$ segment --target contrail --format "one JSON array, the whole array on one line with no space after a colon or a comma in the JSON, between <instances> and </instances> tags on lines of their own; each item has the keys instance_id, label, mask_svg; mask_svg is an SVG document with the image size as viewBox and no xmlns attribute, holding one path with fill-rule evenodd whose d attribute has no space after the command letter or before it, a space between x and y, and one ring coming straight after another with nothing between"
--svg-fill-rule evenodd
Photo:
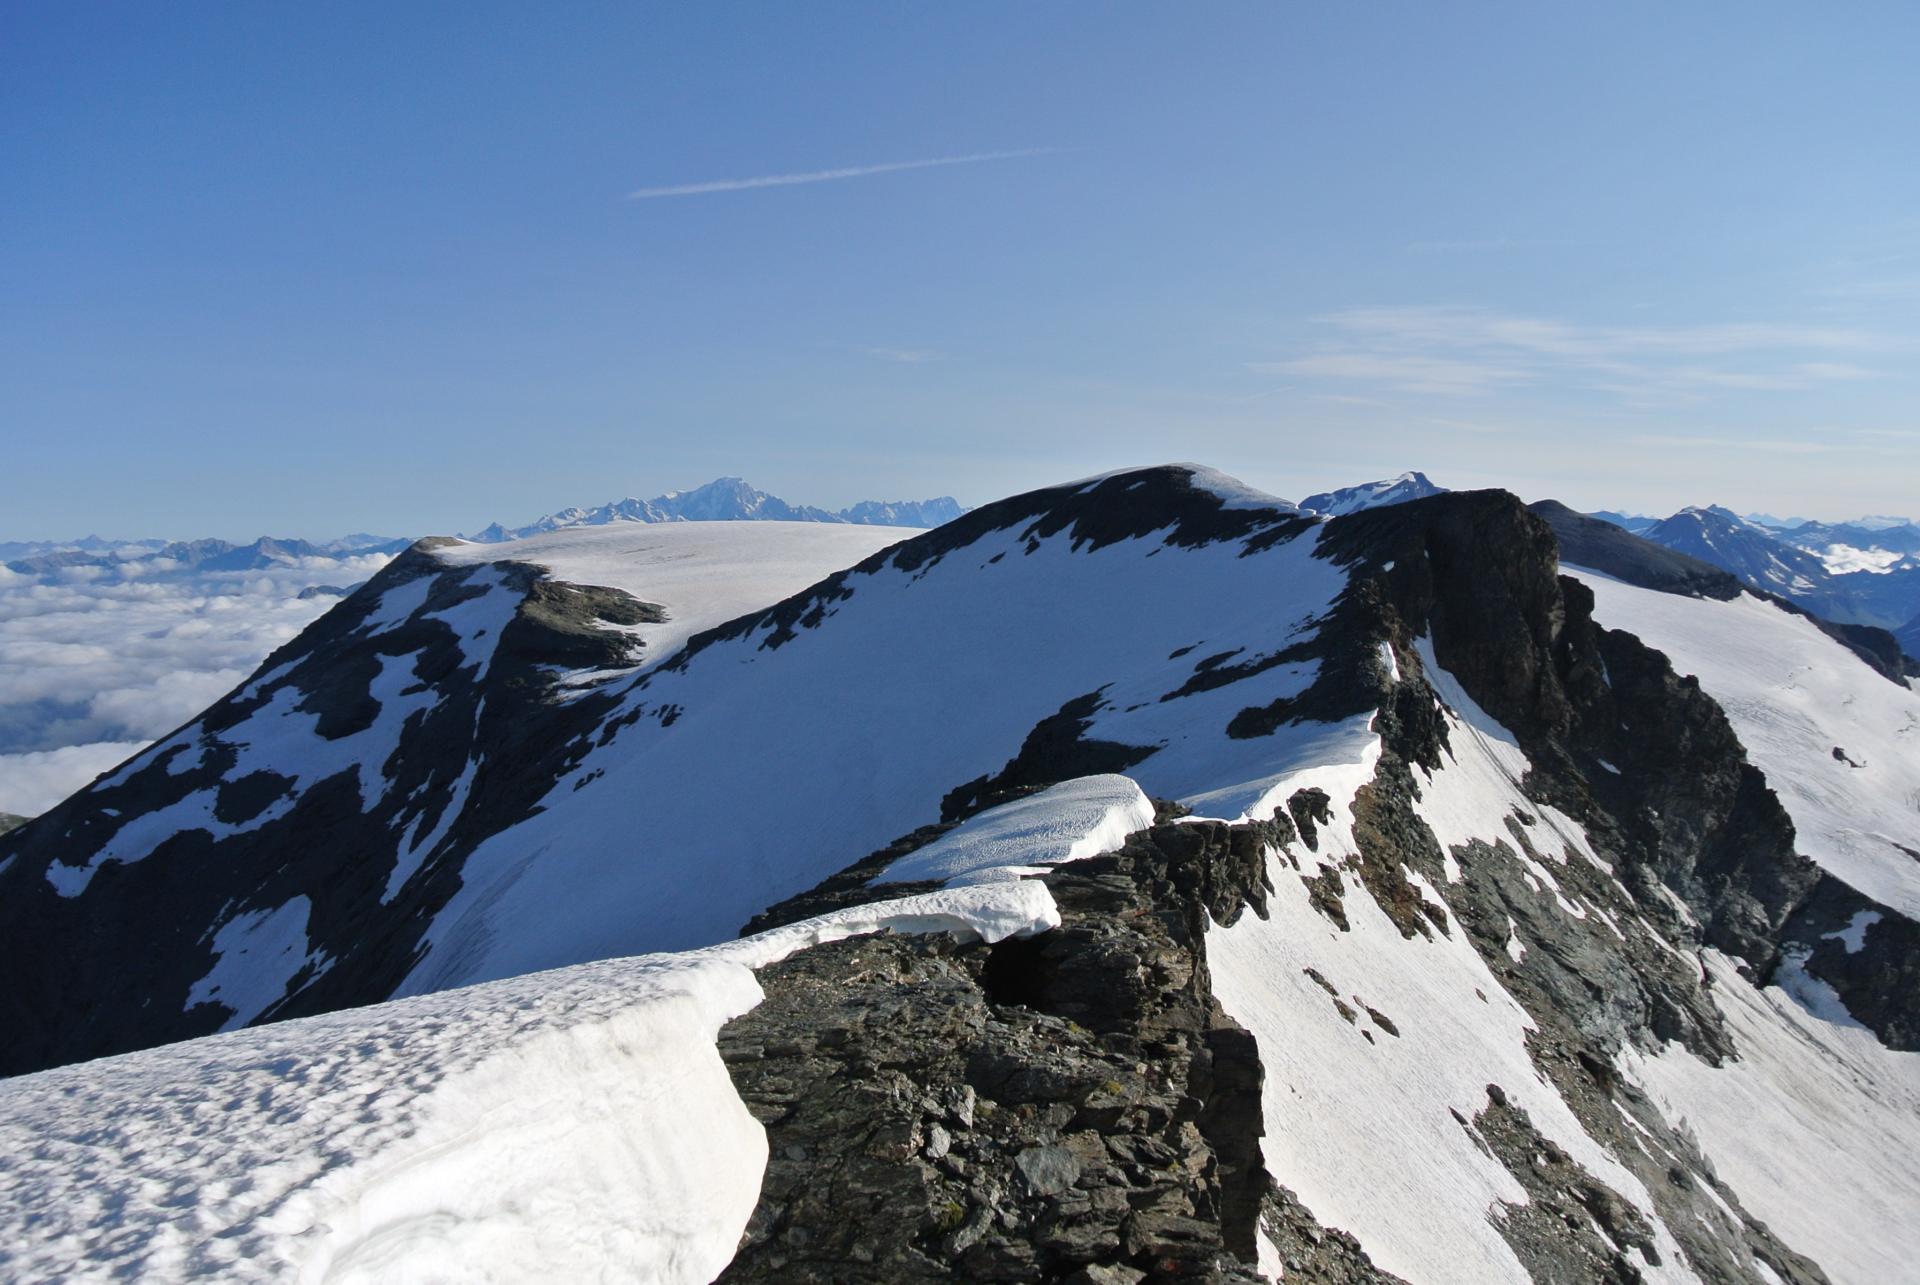
<instances>
[{"instance_id":1,"label":"contrail","mask_svg":"<svg viewBox=\"0 0 1920 1285\"><path fill-rule=\"evenodd\" d=\"M1051 154L1061 149L1047 147L1000 151L798 173L720 180L688 184L644 188L628 193L626 199L637 200L687 196L781 186L827 182L907 170L968 164Z\"/></svg>"}]
</instances>

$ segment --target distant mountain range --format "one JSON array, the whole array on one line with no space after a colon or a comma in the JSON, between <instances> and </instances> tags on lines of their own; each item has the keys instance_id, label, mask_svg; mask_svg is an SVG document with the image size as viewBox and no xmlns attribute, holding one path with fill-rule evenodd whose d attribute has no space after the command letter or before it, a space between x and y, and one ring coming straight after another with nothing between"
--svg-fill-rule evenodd
<instances>
[{"instance_id":1,"label":"distant mountain range","mask_svg":"<svg viewBox=\"0 0 1920 1285\"><path fill-rule=\"evenodd\" d=\"M1820 616L1841 623L1870 625L1895 631L1912 653L1920 626L1920 526L1910 523L1868 526L1865 520L1836 524L1808 522L1789 528L1769 528L1718 506L1688 508L1638 532L1651 541L1681 551L1729 571L1753 587L1780 595Z\"/></svg>"},{"instance_id":2,"label":"distant mountain range","mask_svg":"<svg viewBox=\"0 0 1920 1285\"><path fill-rule=\"evenodd\" d=\"M216 539L167 542L155 541L107 542L91 536L76 542L28 542L0 546L0 553L8 554L7 569L22 576L53 575L78 569L133 570L140 574L240 572L292 566L311 559L338 560L370 554L394 554L407 547L411 540L360 534L322 543L290 538L263 537L244 545Z\"/></svg>"},{"instance_id":3,"label":"distant mountain range","mask_svg":"<svg viewBox=\"0 0 1920 1285\"><path fill-rule=\"evenodd\" d=\"M466 539L484 543L497 543L569 527L606 525L619 522L650 522L767 520L926 528L943 525L969 511L949 495L921 501L864 501L837 511L790 503L757 488L738 477L724 477L688 491L669 491L648 501L629 497L590 509L571 507L549 514L525 526L510 528L496 521Z\"/></svg>"},{"instance_id":4,"label":"distant mountain range","mask_svg":"<svg viewBox=\"0 0 1920 1285\"><path fill-rule=\"evenodd\" d=\"M132 570L139 574L192 574L273 569L313 559L339 560L370 554L398 554L413 538L357 533L322 542L266 536L244 545L218 539L109 541L94 534L72 541L0 542L0 558L14 574L38 577L81 569ZM731 476L687 491L670 491L651 500L627 498L591 509L570 506L513 529L497 521L465 539L495 544L568 527L606 525L618 522L651 522L770 520L917 528L935 528L969 511L950 496L916 501L863 501L837 511L790 503Z\"/></svg>"},{"instance_id":5,"label":"distant mountain range","mask_svg":"<svg viewBox=\"0 0 1920 1285\"><path fill-rule=\"evenodd\" d=\"M1920 651L1920 524L1902 516L1868 515L1837 524L1759 513L1742 516L1720 505L1688 507L1666 518L1604 510L1588 515L1729 572L1751 587L1777 594L1830 621L1891 630L1910 654ZM464 539L496 544L565 528L627 523L763 520L918 528L939 527L970 511L950 496L914 501L864 501L836 511L791 503L735 477L724 477L690 490L666 492L649 500L626 498L591 508L567 507L515 528L496 521ZM78 568L114 569L139 562L138 574L248 571L402 551L410 539L357 533L326 542L265 537L243 545L220 540L111 542L92 535L76 541L0 543L7 569L25 576L57 575ZM1394 477L1310 495L1298 507L1318 516L1342 516L1447 492L1423 473L1411 470Z\"/></svg>"}]
</instances>

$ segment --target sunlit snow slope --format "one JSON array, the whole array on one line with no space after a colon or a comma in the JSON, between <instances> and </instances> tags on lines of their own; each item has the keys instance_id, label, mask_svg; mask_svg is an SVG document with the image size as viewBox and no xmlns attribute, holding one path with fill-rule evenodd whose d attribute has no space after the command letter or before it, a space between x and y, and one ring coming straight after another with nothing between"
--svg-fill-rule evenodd
<instances>
[{"instance_id":1,"label":"sunlit snow slope","mask_svg":"<svg viewBox=\"0 0 1920 1285\"><path fill-rule=\"evenodd\" d=\"M741 1103L713 1045L721 1025L761 1000L752 971L816 943L872 931L937 932L990 941L1047 930L1058 917L1043 885L1002 882L858 907L694 953L618 959L198 1040L0 1082L0 1274L11 1280L97 1279L343 1282L592 1280L695 1284L711 1280L730 1260L759 1193L767 1146L763 1130Z\"/></svg>"},{"instance_id":2,"label":"sunlit snow slope","mask_svg":"<svg viewBox=\"0 0 1920 1285\"><path fill-rule=\"evenodd\" d=\"M1693 675L1727 713L1749 755L1784 801L1797 829L1802 851L1855 889L1913 918L1920 918L1920 715L1920 692L1880 676L1808 620L1748 594L1726 602L1655 592L1585 570L1576 572L1596 593L1596 617L1607 626L1628 630L1669 656L1680 673Z\"/></svg>"}]
</instances>

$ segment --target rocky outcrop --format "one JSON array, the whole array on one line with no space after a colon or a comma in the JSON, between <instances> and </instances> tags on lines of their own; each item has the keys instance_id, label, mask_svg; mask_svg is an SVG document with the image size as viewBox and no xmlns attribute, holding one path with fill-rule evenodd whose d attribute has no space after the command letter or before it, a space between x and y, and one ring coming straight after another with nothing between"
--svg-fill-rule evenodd
<instances>
[{"instance_id":1,"label":"rocky outcrop","mask_svg":"<svg viewBox=\"0 0 1920 1285\"><path fill-rule=\"evenodd\" d=\"M1428 499L1331 523L1326 542L1359 573L1339 612L1391 642L1404 668L1416 667L1414 640L1429 636L1435 657L1479 705L1515 735L1533 765L1525 789L1580 821L1635 893L1635 909L1682 940L1712 945L1742 960L1764 982L1789 948L1809 948L1814 974L1863 1001L1864 1019L1893 1047L1910 1047L1920 1020L1920 992L1902 982L1909 967L1897 951L1846 958L1806 941L1810 914L1829 927L1843 902L1852 913L1873 908L1850 890L1816 891L1837 882L1797 852L1792 821L1715 702L1637 637L1596 623L1591 590L1557 571L1561 554L1552 527L1505 492L1478 492ZM1413 728L1405 739L1407 761L1437 766L1433 728ZM1675 922L1663 888L1687 907L1700 929ZM1421 702L1380 692L1376 698L1404 717Z\"/></svg>"},{"instance_id":2,"label":"rocky outcrop","mask_svg":"<svg viewBox=\"0 0 1920 1285\"><path fill-rule=\"evenodd\" d=\"M1213 1001L1204 952L1206 925L1265 907L1264 852L1295 837L1286 821L1236 827L1168 818L1111 853L1044 874L1063 916L1058 930L990 947L923 938L869 938L811 950L761 974L768 999L724 1030L720 1046L743 1098L768 1129L771 1157L760 1206L726 1281L1252 1281L1262 1214L1298 1239L1297 1257L1329 1260L1342 1243L1272 1185L1259 1158L1261 1069L1256 1042ZM865 899L898 894L897 884L864 888ZM852 872L838 883L842 905L859 877ZM1344 1261L1365 1267L1364 1255L1350 1249Z\"/></svg>"}]
</instances>

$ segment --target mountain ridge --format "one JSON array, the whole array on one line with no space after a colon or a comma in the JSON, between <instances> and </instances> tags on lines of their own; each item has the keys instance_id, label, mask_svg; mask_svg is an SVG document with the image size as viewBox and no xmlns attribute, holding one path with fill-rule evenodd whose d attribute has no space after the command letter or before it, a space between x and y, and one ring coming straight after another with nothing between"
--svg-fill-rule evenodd
<instances>
[{"instance_id":1,"label":"mountain ridge","mask_svg":"<svg viewBox=\"0 0 1920 1285\"><path fill-rule=\"evenodd\" d=\"M1858 791L1915 789L1895 724L1911 689L1887 684L1827 635L1698 562L1567 511L1498 492L1451 492L1322 519L1191 466L1161 466L1030 491L778 586L728 615L676 596L722 566L699 563L678 582L604 570L644 549L681 566L689 537L764 540L854 526L662 523L557 530L490 560L484 546L422 541L201 718L0 844L0 962L13 1070L214 1029L487 995L646 950L711 951L739 933L794 928L818 944L757 969L766 999L719 1030L718 1049L769 1142L763 1182L727 1279L1250 1280L1254 1271L1333 1280L1876 1280L1914 1238L1887 1210L1920 1188L1897 1050L1920 1049L1920 894L1897 810L1872 813L1880 847L1843 826ZM811 926L925 895L1046 893L1054 926L996 943L929 936L830 939ZM1153 803L1120 841L1058 811L1053 836L984 871L946 857L1062 791L1118 786ZM1772 717L1722 672L1744 654L1821 676L1815 720ZM1735 1129L1716 1109L1752 1086ZM1777 693L1772 669L1734 674Z\"/></svg>"}]
</instances>

